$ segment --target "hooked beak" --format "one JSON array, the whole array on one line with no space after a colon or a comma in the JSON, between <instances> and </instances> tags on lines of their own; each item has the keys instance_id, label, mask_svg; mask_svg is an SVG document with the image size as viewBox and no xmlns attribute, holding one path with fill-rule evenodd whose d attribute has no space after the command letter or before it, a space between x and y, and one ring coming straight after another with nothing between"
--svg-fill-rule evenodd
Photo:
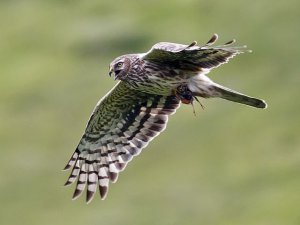
<instances>
[{"instance_id":1,"label":"hooked beak","mask_svg":"<svg viewBox=\"0 0 300 225\"><path fill-rule=\"evenodd\" d=\"M114 73L114 80L118 79L117 78L117 76L115 72L111 69L109 72L109 76L111 77Z\"/></svg>"},{"instance_id":2,"label":"hooked beak","mask_svg":"<svg viewBox=\"0 0 300 225\"><path fill-rule=\"evenodd\" d=\"M111 77L113 73L113 69L110 65L109 67L109 76Z\"/></svg>"},{"instance_id":3,"label":"hooked beak","mask_svg":"<svg viewBox=\"0 0 300 225\"><path fill-rule=\"evenodd\" d=\"M109 72L109 76L111 77L114 73L114 80L117 80L118 78L118 74L121 72L119 70L115 71L113 71L112 68Z\"/></svg>"}]
</instances>

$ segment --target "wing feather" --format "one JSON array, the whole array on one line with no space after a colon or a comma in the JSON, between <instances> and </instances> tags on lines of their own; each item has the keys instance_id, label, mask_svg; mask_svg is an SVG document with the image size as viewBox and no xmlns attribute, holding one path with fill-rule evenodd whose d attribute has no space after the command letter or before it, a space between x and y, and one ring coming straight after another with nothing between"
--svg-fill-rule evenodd
<instances>
[{"instance_id":1,"label":"wing feather","mask_svg":"<svg viewBox=\"0 0 300 225\"><path fill-rule=\"evenodd\" d=\"M150 141L165 129L168 120L168 116L174 113L179 106L179 102L175 96L164 96L144 93L132 89L123 82L119 82L96 106L87 125L85 132L80 142L71 158L64 169L73 169L65 185L69 185L77 180L77 183L73 197L74 200L80 195L87 185L86 201L90 202L95 194L98 183L101 198L104 199L107 194L109 182L116 182L119 172L123 170L129 161L135 156L140 154L141 150L147 146Z\"/></svg>"},{"instance_id":2,"label":"wing feather","mask_svg":"<svg viewBox=\"0 0 300 225\"><path fill-rule=\"evenodd\" d=\"M211 46L216 42L218 38L217 34L214 34L210 40L203 46L197 46L197 43L195 41L188 45L176 44L178 43L161 42L154 45L149 52L146 53L143 57L144 60L152 61L162 63L170 64L180 69L190 70L194 71L196 70L201 71L205 70L208 71L223 64L228 62L228 60L239 54L247 51L250 52L250 50L246 50L246 46L231 46L236 40L232 40L222 45L218 46Z\"/></svg>"}]
</instances>

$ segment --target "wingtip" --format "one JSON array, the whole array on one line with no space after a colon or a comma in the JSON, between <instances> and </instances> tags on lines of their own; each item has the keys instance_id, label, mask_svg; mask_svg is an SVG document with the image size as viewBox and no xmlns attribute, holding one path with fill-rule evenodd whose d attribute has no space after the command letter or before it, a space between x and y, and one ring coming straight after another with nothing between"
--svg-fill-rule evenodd
<instances>
[{"instance_id":1,"label":"wingtip","mask_svg":"<svg viewBox=\"0 0 300 225\"><path fill-rule=\"evenodd\" d=\"M72 182L68 180L67 180L63 186L68 186L72 184Z\"/></svg>"},{"instance_id":2,"label":"wingtip","mask_svg":"<svg viewBox=\"0 0 300 225\"><path fill-rule=\"evenodd\" d=\"M236 42L236 39L233 39L229 41L224 44L224 46L227 46L232 44Z\"/></svg>"},{"instance_id":3,"label":"wingtip","mask_svg":"<svg viewBox=\"0 0 300 225\"><path fill-rule=\"evenodd\" d=\"M210 46L214 44L218 39L218 34L214 33L216 34L213 34L213 35L205 45L206 46Z\"/></svg>"},{"instance_id":4,"label":"wingtip","mask_svg":"<svg viewBox=\"0 0 300 225\"><path fill-rule=\"evenodd\" d=\"M64 171L65 171L71 168L71 166L72 165L68 164L61 170Z\"/></svg>"},{"instance_id":5,"label":"wingtip","mask_svg":"<svg viewBox=\"0 0 300 225\"><path fill-rule=\"evenodd\" d=\"M76 189L75 190L73 194L72 199L73 200L74 200L78 199L82 192L82 190Z\"/></svg>"},{"instance_id":6,"label":"wingtip","mask_svg":"<svg viewBox=\"0 0 300 225\"><path fill-rule=\"evenodd\" d=\"M108 187L106 186L99 186L99 188L101 200L105 200L106 197L108 192Z\"/></svg>"},{"instance_id":7,"label":"wingtip","mask_svg":"<svg viewBox=\"0 0 300 225\"><path fill-rule=\"evenodd\" d=\"M190 45L189 44L187 48L193 47L193 46L197 45L197 41L194 40Z\"/></svg>"},{"instance_id":8,"label":"wingtip","mask_svg":"<svg viewBox=\"0 0 300 225\"><path fill-rule=\"evenodd\" d=\"M118 177L118 173L113 172L109 172L108 176L109 174L109 178L113 184L114 183L117 181Z\"/></svg>"},{"instance_id":9,"label":"wingtip","mask_svg":"<svg viewBox=\"0 0 300 225\"><path fill-rule=\"evenodd\" d=\"M93 199L95 192L87 190L86 199L86 204L89 204Z\"/></svg>"},{"instance_id":10,"label":"wingtip","mask_svg":"<svg viewBox=\"0 0 300 225\"><path fill-rule=\"evenodd\" d=\"M127 164L126 163L122 163L118 162L120 163L116 163L116 166L119 171L123 171L125 168Z\"/></svg>"}]
</instances>

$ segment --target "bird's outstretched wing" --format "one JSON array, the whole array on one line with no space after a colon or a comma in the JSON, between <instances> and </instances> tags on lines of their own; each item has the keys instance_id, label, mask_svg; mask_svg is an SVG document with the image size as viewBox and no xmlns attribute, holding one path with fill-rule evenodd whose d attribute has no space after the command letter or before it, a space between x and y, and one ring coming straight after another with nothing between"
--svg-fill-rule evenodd
<instances>
[{"instance_id":1,"label":"bird's outstretched wing","mask_svg":"<svg viewBox=\"0 0 300 225\"><path fill-rule=\"evenodd\" d=\"M214 34L212 38L203 46L198 46L196 40L189 45L185 45L173 43L165 42L161 42L154 45L149 52L145 53L143 57L144 60L152 61L162 63L169 64L181 69L196 71L208 71L213 68L217 67L222 64L227 63L229 59L239 54L250 50L245 50L246 46L231 46L236 40L232 40L222 45L218 46L211 46L216 42L218 38L217 34Z\"/></svg>"},{"instance_id":2,"label":"bird's outstretched wing","mask_svg":"<svg viewBox=\"0 0 300 225\"><path fill-rule=\"evenodd\" d=\"M98 184L99 185L100 195L103 200L105 198L108 190L109 181L116 182L119 172L123 170L132 157L139 154L143 148L145 148L150 141L166 128L166 124L168 120L168 116L174 113L180 104L175 96L165 96L149 94L137 91L132 89L123 82L119 82L106 96L101 99L94 110L88 123L84 134L74 153L64 169L73 167L70 175L65 185L69 185L77 180L77 183L73 198L74 199L80 195L87 184L87 190L86 201L90 202L94 195Z\"/></svg>"}]
</instances>

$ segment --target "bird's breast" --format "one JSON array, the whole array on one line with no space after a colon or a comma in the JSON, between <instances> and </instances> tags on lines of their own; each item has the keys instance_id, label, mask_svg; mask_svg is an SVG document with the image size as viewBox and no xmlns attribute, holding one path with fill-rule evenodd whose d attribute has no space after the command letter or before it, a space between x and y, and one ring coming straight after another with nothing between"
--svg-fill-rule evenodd
<instances>
[{"instance_id":1,"label":"bird's breast","mask_svg":"<svg viewBox=\"0 0 300 225\"><path fill-rule=\"evenodd\" d=\"M174 91L179 85L186 84L191 77L197 75L190 72L185 71L166 65L162 65L158 63L153 63L142 61L137 62L131 67L132 69L128 77L127 81L132 87L141 91L153 94L164 95L173 95Z\"/></svg>"},{"instance_id":2,"label":"bird's breast","mask_svg":"<svg viewBox=\"0 0 300 225\"><path fill-rule=\"evenodd\" d=\"M153 94L164 95L169 95L173 94L173 92L178 86L182 84L187 83L187 79L183 76L165 76L164 72L158 71L160 72L150 72L152 73L147 72L139 75L142 75L135 79L130 81L130 83L132 87L141 91Z\"/></svg>"}]
</instances>

